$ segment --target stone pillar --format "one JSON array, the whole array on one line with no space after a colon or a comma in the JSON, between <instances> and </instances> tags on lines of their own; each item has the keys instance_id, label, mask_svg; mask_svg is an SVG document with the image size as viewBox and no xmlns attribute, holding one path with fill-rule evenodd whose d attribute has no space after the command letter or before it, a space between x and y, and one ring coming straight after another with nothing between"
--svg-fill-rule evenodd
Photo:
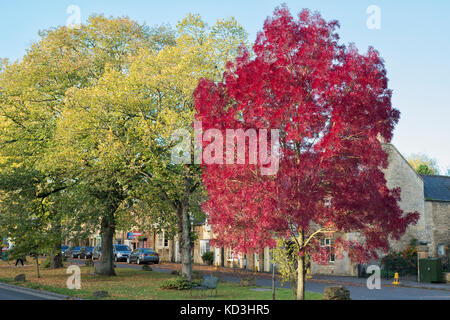
<instances>
[{"instance_id":1,"label":"stone pillar","mask_svg":"<svg viewBox=\"0 0 450 320\"><path fill-rule=\"evenodd\" d=\"M424 259L429 257L429 249L428 245L418 245L417 250L419 260L420 259Z\"/></svg>"}]
</instances>

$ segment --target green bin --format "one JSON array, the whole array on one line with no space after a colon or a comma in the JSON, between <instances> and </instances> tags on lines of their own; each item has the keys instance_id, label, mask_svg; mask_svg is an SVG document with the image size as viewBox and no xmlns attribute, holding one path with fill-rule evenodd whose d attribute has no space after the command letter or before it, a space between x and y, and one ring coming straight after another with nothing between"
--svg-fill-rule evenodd
<instances>
[{"instance_id":1,"label":"green bin","mask_svg":"<svg viewBox=\"0 0 450 320\"><path fill-rule=\"evenodd\" d=\"M419 262L420 282L423 283L431 283L435 282L439 283L442 282L442 268L441 259L439 258L430 258L426 259L420 259Z\"/></svg>"}]
</instances>

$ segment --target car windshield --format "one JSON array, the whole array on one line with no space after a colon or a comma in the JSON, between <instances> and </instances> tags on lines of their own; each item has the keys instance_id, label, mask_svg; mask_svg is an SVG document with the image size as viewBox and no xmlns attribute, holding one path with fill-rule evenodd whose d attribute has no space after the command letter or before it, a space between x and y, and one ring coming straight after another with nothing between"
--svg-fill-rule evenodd
<instances>
[{"instance_id":1,"label":"car windshield","mask_svg":"<svg viewBox=\"0 0 450 320\"><path fill-rule=\"evenodd\" d=\"M154 250L150 249L142 249L140 250L144 253L156 253Z\"/></svg>"},{"instance_id":2,"label":"car windshield","mask_svg":"<svg viewBox=\"0 0 450 320\"><path fill-rule=\"evenodd\" d=\"M80 250L81 247L74 247L73 250Z\"/></svg>"},{"instance_id":3,"label":"car windshield","mask_svg":"<svg viewBox=\"0 0 450 320\"><path fill-rule=\"evenodd\" d=\"M130 248L124 245L116 245L115 248L118 251L131 251Z\"/></svg>"},{"instance_id":4,"label":"car windshield","mask_svg":"<svg viewBox=\"0 0 450 320\"><path fill-rule=\"evenodd\" d=\"M61 250L62 248L64 250L70 248L67 246L61 246Z\"/></svg>"}]
</instances>

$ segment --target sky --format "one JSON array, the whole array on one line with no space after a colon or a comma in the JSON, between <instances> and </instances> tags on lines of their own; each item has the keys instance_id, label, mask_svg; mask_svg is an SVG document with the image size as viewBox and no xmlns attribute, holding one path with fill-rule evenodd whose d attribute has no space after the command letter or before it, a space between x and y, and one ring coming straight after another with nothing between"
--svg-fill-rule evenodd
<instances>
[{"instance_id":1,"label":"sky","mask_svg":"<svg viewBox=\"0 0 450 320\"><path fill-rule=\"evenodd\" d=\"M415 153L421 153L437 160L442 174L447 174L450 166L450 1L446 0L421 1L413 0L284 0L294 16L303 8L319 11L326 20L339 20L341 27L339 33L343 43L353 42L361 52L366 52L368 47L372 46L379 51L385 62L388 73L389 86L393 91L393 105L401 111L401 118L395 130L393 143L405 157ZM151 26L168 23L173 26L188 13L199 13L208 24L213 25L217 20L233 16L248 31L250 40L254 41L265 20L282 1L260 0L108 0L42 0L38 1L22 0L0 0L0 57L12 60L20 59L31 44L39 39L37 31L66 24L73 12L66 12L71 5L78 6L82 23L92 14L101 13L107 16L127 16L141 23L145 23ZM373 5L378 10L373 12Z\"/></svg>"}]
</instances>

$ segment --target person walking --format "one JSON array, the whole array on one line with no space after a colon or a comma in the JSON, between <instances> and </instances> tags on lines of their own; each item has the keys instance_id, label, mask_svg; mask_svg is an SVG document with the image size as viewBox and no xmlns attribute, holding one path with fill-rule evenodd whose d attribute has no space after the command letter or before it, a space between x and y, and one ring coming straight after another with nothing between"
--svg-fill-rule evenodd
<instances>
[{"instance_id":1,"label":"person walking","mask_svg":"<svg viewBox=\"0 0 450 320\"><path fill-rule=\"evenodd\" d=\"M22 264L22 268L24 266L24 262L22 258L23 257L18 257L15 264L15 266L16 268L20 260L21 266Z\"/></svg>"}]
</instances>

